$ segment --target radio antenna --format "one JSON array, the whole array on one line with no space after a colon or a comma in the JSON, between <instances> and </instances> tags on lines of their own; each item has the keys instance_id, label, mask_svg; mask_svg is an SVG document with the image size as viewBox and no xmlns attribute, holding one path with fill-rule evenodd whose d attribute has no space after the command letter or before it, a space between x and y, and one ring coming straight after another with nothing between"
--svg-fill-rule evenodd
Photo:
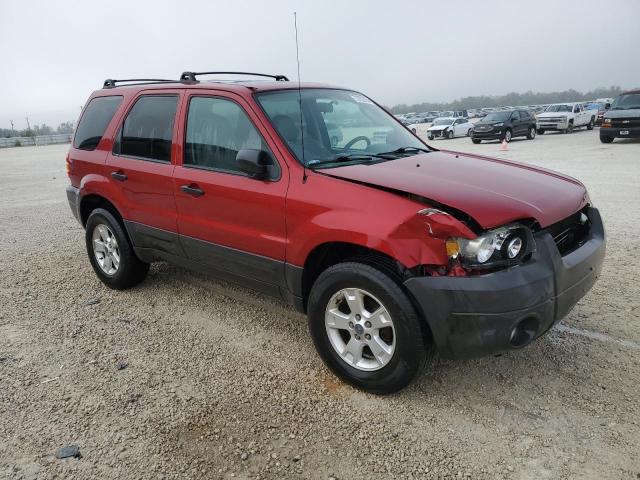
<instances>
[{"instance_id":1,"label":"radio antenna","mask_svg":"<svg viewBox=\"0 0 640 480\"><path fill-rule=\"evenodd\" d=\"M298 94L300 114L300 126L301 140L302 152L303 174L303 183L306 183L307 177L305 156L304 139L303 117L301 87L300 72L299 49L298 35L297 20L297 12L294 11L294 27L295 31L296 51L297 72L298 88Z\"/></svg>"}]
</instances>

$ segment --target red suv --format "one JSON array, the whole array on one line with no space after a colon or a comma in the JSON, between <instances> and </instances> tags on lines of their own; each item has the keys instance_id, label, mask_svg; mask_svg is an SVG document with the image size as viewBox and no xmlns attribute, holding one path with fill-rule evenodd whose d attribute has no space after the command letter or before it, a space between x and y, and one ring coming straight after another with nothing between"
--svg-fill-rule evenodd
<instances>
[{"instance_id":1,"label":"red suv","mask_svg":"<svg viewBox=\"0 0 640 480\"><path fill-rule=\"evenodd\" d=\"M523 347L552 328L592 286L600 272L605 252L604 230L598 210L592 206L585 187L575 179L551 171L499 159L438 150L427 145L371 99L350 89L288 82L283 75L264 81L200 81L201 74L185 72L179 81L106 81L103 88L89 96L66 161L71 185L66 189L71 209L86 230L86 246L93 269L106 286L117 289L131 288L145 278L151 261L162 260L205 272L284 299L308 315L311 335L321 357L338 376L360 388L377 393L395 392L409 383L436 352L447 358L478 356Z\"/></svg>"}]
</instances>

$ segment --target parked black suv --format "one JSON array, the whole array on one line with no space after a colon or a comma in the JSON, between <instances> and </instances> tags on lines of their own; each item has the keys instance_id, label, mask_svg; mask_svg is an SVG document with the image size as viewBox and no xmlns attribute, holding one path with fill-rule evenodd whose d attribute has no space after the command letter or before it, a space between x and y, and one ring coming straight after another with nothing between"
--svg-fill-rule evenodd
<instances>
[{"instance_id":1,"label":"parked black suv","mask_svg":"<svg viewBox=\"0 0 640 480\"><path fill-rule=\"evenodd\" d=\"M614 138L640 138L640 89L623 93L616 97L604 115L600 131L600 141L603 143L609 143L613 142Z\"/></svg>"},{"instance_id":2,"label":"parked black suv","mask_svg":"<svg viewBox=\"0 0 640 480\"><path fill-rule=\"evenodd\" d=\"M484 140L504 140L509 143L513 137L524 136L531 140L535 138L536 132L536 121L534 116L529 111L523 110L507 110L503 111L490 113L474 125L471 134L472 142L477 144Z\"/></svg>"}]
</instances>

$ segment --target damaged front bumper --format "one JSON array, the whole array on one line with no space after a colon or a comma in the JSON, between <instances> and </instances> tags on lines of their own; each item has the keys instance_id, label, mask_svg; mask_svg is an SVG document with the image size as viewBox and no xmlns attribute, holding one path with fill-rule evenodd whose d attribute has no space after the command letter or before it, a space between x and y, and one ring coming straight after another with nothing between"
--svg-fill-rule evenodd
<instances>
[{"instance_id":1,"label":"damaged front bumper","mask_svg":"<svg viewBox=\"0 0 640 480\"><path fill-rule=\"evenodd\" d=\"M589 208L587 214L591 223L591 228L583 244L573 251L565 255L561 255L551 234L542 230L535 235L536 249L529 261L524 264L504 270L483 275L463 277L414 277L405 281L405 285L415 298L430 328L436 345L443 357L450 358L476 357L522 347L543 334L564 317L591 288L600 274L605 253L605 238L603 225L598 209Z\"/></svg>"}]
</instances>

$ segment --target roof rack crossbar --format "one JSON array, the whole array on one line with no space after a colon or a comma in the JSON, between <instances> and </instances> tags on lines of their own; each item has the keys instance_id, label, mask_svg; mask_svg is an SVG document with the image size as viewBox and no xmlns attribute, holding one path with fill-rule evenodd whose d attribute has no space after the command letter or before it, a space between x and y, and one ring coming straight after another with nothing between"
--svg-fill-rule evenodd
<instances>
[{"instance_id":1,"label":"roof rack crossbar","mask_svg":"<svg viewBox=\"0 0 640 480\"><path fill-rule=\"evenodd\" d=\"M186 71L181 74L180 79L182 81L197 81L195 76L202 75L244 75L266 77L275 79L277 81L290 81L285 75L274 75L258 73L248 72L221 71L199 72L194 72Z\"/></svg>"},{"instance_id":2,"label":"roof rack crossbar","mask_svg":"<svg viewBox=\"0 0 640 480\"><path fill-rule=\"evenodd\" d=\"M117 86L116 83L130 82L153 83L164 83L171 82L175 83L177 80L163 79L106 79L103 84L103 88L112 88Z\"/></svg>"}]
</instances>

